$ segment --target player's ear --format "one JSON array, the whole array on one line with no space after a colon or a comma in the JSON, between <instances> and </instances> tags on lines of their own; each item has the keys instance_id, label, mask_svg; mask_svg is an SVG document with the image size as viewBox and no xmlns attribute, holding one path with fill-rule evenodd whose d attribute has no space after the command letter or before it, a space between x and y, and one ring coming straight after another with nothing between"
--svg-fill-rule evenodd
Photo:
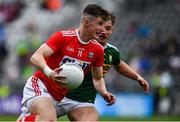
<instances>
[{"instance_id":1,"label":"player's ear","mask_svg":"<svg viewBox=\"0 0 180 122\"><path fill-rule=\"evenodd\" d=\"M85 27L89 26L90 21L89 20L86 16L85 18L84 16L83 21Z\"/></svg>"}]
</instances>

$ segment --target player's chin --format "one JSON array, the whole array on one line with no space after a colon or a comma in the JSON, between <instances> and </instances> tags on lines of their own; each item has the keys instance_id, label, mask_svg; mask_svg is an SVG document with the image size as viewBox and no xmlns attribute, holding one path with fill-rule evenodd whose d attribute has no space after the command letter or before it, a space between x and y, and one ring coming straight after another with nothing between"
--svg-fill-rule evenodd
<instances>
[{"instance_id":1,"label":"player's chin","mask_svg":"<svg viewBox=\"0 0 180 122\"><path fill-rule=\"evenodd\" d=\"M102 40L98 40L98 42L102 45L104 45L106 42Z\"/></svg>"},{"instance_id":2,"label":"player's chin","mask_svg":"<svg viewBox=\"0 0 180 122\"><path fill-rule=\"evenodd\" d=\"M95 35L94 38L95 40L99 40L98 35Z\"/></svg>"},{"instance_id":3,"label":"player's chin","mask_svg":"<svg viewBox=\"0 0 180 122\"><path fill-rule=\"evenodd\" d=\"M98 42L102 43L106 43L106 39L104 38L98 38Z\"/></svg>"}]
</instances>

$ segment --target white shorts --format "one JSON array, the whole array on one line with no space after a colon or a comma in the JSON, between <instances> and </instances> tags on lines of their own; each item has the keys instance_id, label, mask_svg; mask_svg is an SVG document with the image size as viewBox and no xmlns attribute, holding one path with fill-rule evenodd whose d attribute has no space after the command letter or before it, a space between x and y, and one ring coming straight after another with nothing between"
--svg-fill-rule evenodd
<instances>
[{"instance_id":1,"label":"white shorts","mask_svg":"<svg viewBox=\"0 0 180 122\"><path fill-rule=\"evenodd\" d=\"M26 116L32 113L29 112L29 107L35 99L38 99L40 97L48 97L53 100L52 101L56 102L55 101L52 96L48 93L47 89L41 80L39 79L35 76L32 76L28 79L23 91L23 98L21 102L23 106L21 110L22 110L23 117L24 116Z\"/></svg>"},{"instance_id":2,"label":"white shorts","mask_svg":"<svg viewBox=\"0 0 180 122\"><path fill-rule=\"evenodd\" d=\"M72 110L79 107L85 107L94 106L94 104L93 103L85 102L80 102L70 99L66 97L65 97L59 102L54 99L48 92L47 89L41 80L34 76L33 76L28 79L26 84L24 88L23 94L23 98L21 103L22 103L23 106L21 110L22 110L22 112L21 116L27 116L31 114L29 110L29 107L35 99L38 99L40 97L48 97L53 101L55 109L56 109L57 115L58 116L62 116L66 114Z\"/></svg>"},{"instance_id":3,"label":"white shorts","mask_svg":"<svg viewBox=\"0 0 180 122\"><path fill-rule=\"evenodd\" d=\"M57 116L61 116L65 115L69 112L76 108L83 107L92 107L90 106L94 107L94 104L93 103L85 102L80 102L70 99L66 97L64 97L61 102L57 103L56 108Z\"/></svg>"}]
</instances>

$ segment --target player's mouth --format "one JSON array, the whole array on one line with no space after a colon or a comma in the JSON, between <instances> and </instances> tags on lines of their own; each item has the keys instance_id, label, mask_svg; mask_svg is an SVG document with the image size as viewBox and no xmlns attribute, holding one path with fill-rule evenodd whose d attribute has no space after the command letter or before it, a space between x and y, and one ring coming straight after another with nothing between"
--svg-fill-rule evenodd
<instances>
[{"instance_id":1,"label":"player's mouth","mask_svg":"<svg viewBox=\"0 0 180 122\"><path fill-rule=\"evenodd\" d=\"M104 40L108 39L107 38L107 36L105 34L101 33L98 35L99 39Z\"/></svg>"},{"instance_id":2,"label":"player's mouth","mask_svg":"<svg viewBox=\"0 0 180 122\"><path fill-rule=\"evenodd\" d=\"M100 40L104 40L108 38L106 34L100 32L96 32L96 38Z\"/></svg>"}]
</instances>

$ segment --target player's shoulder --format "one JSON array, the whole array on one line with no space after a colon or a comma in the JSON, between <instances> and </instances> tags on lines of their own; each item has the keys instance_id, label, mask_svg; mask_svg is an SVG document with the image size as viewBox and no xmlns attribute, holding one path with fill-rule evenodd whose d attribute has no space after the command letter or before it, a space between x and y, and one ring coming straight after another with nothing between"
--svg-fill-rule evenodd
<instances>
[{"instance_id":1,"label":"player's shoulder","mask_svg":"<svg viewBox=\"0 0 180 122\"><path fill-rule=\"evenodd\" d=\"M59 32L63 35L61 36L69 36L67 37L77 36L76 31L76 29L72 28L73 29L63 30Z\"/></svg>"},{"instance_id":2,"label":"player's shoulder","mask_svg":"<svg viewBox=\"0 0 180 122\"><path fill-rule=\"evenodd\" d=\"M102 48L100 49L105 49L103 47L97 40L93 39L89 41L91 42L91 43L97 47Z\"/></svg>"},{"instance_id":3,"label":"player's shoulder","mask_svg":"<svg viewBox=\"0 0 180 122\"><path fill-rule=\"evenodd\" d=\"M109 49L114 50L119 52L118 48L115 46L109 43L108 42L106 48Z\"/></svg>"}]
</instances>

